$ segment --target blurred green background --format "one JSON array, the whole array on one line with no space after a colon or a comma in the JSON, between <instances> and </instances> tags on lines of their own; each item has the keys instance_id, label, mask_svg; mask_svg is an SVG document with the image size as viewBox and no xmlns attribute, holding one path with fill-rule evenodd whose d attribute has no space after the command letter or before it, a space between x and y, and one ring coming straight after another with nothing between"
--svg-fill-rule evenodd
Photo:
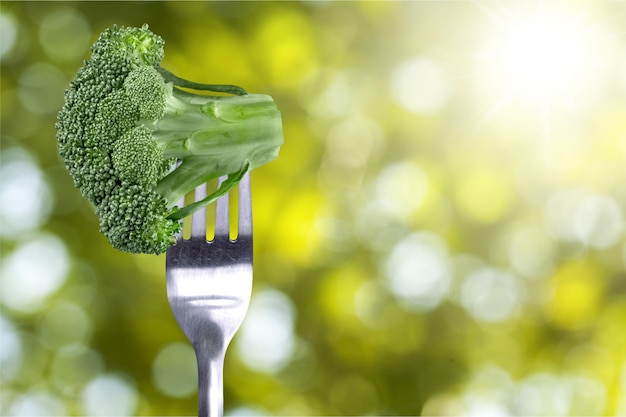
<instances>
[{"instance_id":1,"label":"blurred green background","mask_svg":"<svg viewBox=\"0 0 626 417\"><path fill-rule=\"evenodd\" d=\"M4 415L193 415L196 411L195 365L192 351L172 317L165 294L164 257L131 255L112 250L98 231L97 217L75 189L56 153L54 122L66 88L99 32L112 24L135 25L146 23L167 41L163 66L182 77L202 82L235 84L274 97L283 114L285 141L279 159L253 172L255 247L254 295L247 319L231 346L224 372L227 415L456 415L479 416L576 415L626 415L626 243L624 217L626 199L626 2L447 2L4 2L0 3L1 112L0 229L2 249L0 273L0 412Z\"/></svg>"}]
</instances>

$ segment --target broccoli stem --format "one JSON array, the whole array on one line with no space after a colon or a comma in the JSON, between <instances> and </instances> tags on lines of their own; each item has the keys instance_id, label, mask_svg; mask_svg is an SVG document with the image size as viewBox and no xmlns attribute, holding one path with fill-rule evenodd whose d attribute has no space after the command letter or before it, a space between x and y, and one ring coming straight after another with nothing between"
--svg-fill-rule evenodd
<instances>
[{"instance_id":1,"label":"broccoli stem","mask_svg":"<svg viewBox=\"0 0 626 417\"><path fill-rule=\"evenodd\" d=\"M182 160L181 164L157 184L156 191L165 198L170 206L197 186L224 173L234 174L239 173L245 168L249 170L268 162L275 157L283 139L280 113L271 97L266 95L245 95L221 97L194 94L174 88L166 103L165 115L154 124L145 124L153 130L153 137L163 151L164 157Z\"/></svg>"},{"instance_id":2,"label":"broccoli stem","mask_svg":"<svg viewBox=\"0 0 626 417\"><path fill-rule=\"evenodd\" d=\"M170 72L164 68L160 67L156 67L157 71L161 74L166 83L172 83L172 84L180 87L203 91L219 92L237 95L244 95L248 94L243 88L233 85L227 85L205 84L193 82L179 77Z\"/></svg>"}]
</instances>

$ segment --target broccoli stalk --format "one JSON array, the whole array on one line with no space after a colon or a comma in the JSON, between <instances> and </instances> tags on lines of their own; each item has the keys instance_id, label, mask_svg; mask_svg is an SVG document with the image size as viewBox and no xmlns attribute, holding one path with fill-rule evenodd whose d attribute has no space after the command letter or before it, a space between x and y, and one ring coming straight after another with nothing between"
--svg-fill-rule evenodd
<instances>
[{"instance_id":1,"label":"broccoli stalk","mask_svg":"<svg viewBox=\"0 0 626 417\"><path fill-rule=\"evenodd\" d=\"M281 130L280 115L271 97L263 95L248 95L229 97L210 97L190 94L174 89L172 95L168 98L165 113L155 124L146 124L152 131L152 137L162 150L165 158L174 158L182 160L182 165L160 180L155 189L167 200L168 204L172 204L194 187L221 172L236 173L255 168L275 158L282 139ZM180 218L182 212L177 212L171 217ZM215 200L210 195L206 201Z\"/></svg>"},{"instance_id":2,"label":"broccoli stalk","mask_svg":"<svg viewBox=\"0 0 626 417\"><path fill-rule=\"evenodd\" d=\"M247 172L276 158L283 141L280 114L271 96L248 93L238 86L201 84L179 78L160 66L164 42L145 25L140 28L113 27L103 32L92 48L92 57L83 63L66 94L56 127L59 152L82 195L94 205L100 220L100 230L115 248L134 253L161 253L176 242L175 235L181 230L181 219L204 207L232 189ZM181 208L176 207L176 201L199 185L213 178L228 175L219 189L202 200Z\"/></svg>"}]
</instances>

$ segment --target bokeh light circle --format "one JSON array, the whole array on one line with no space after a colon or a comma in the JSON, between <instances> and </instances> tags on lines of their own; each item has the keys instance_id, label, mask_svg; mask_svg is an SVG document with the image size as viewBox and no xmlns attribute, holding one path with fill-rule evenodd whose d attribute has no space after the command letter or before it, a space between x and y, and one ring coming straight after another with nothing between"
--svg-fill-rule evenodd
<instances>
[{"instance_id":1,"label":"bokeh light circle","mask_svg":"<svg viewBox=\"0 0 626 417\"><path fill-rule=\"evenodd\" d=\"M10 16L0 12L0 59L1 59L10 53L14 46L17 39L17 33L18 33L16 25L14 21Z\"/></svg>"},{"instance_id":2,"label":"bokeh light circle","mask_svg":"<svg viewBox=\"0 0 626 417\"><path fill-rule=\"evenodd\" d=\"M103 374L90 381L81 393L81 403L84 414L92 416L130 416L134 415L138 401L138 394L134 385L125 378L114 374Z\"/></svg>"},{"instance_id":3,"label":"bokeh light circle","mask_svg":"<svg viewBox=\"0 0 626 417\"><path fill-rule=\"evenodd\" d=\"M15 147L4 150L0 155L0 235L6 238L14 238L35 230L45 222L50 214L53 204L53 196L49 186L43 174L29 152L21 148Z\"/></svg>"},{"instance_id":4,"label":"bokeh light circle","mask_svg":"<svg viewBox=\"0 0 626 417\"><path fill-rule=\"evenodd\" d=\"M18 97L22 105L29 111L35 114L41 114L56 113L61 107L63 103L64 91L67 87L67 80L65 74L57 67L45 62L42 62L33 64L22 72L18 81Z\"/></svg>"},{"instance_id":5,"label":"bokeh light circle","mask_svg":"<svg viewBox=\"0 0 626 417\"><path fill-rule=\"evenodd\" d=\"M249 368L260 372L269 373L277 372L285 366L292 355L295 347L293 328L295 317L295 310L292 302L285 294L274 289L265 289L255 294L251 301L247 316L238 333L236 348L242 360Z\"/></svg>"},{"instance_id":6,"label":"bokeh light circle","mask_svg":"<svg viewBox=\"0 0 626 417\"><path fill-rule=\"evenodd\" d=\"M51 234L43 234L21 244L5 258L0 268L0 301L3 305L19 312L28 313L36 312L48 298L64 284L69 270L69 260L66 248L62 240Z\"/></svg>"},{"instance_id":7,"label":"bokeh light circle","mask_svg":"<svg viewBox=\"0 0 626 417\"><path fill-rule=\"evenodd\" d=\"M73 8L67 7L62 7L52 12L45 17L41 23L39 30L39 40L44 50L49 57L55 60L63 62L71 62L79 60L84 57L88 49L91 38L91 29L89 23L79 11Z\"/></svg>"},{"instance_id":8,"label":"bokeh light circle","mask_svg":"<svg viewBox=\"0 0 626 417\"><path fill-rule=\"evenodd\" d=\"M389 87L392 99L401 107L413 113L424 115L433 115L441 111L447 103L450 93L450 86L444 71L439 63L430 58L420 57L400 62L390 75Z\"/></svg>"},{"instance_id":9,"label":"bokeh light circle","mask_svg":"<svg viewBox=\"0 0 626 417\"><path fill-rule=\"evenodd\" d=\"M187 343L174 342L166 346L159 352L152 365L152 376L154 385L167 396L178 398L188 397L197 391L197 372L196 357L193 348Z\"/></svg>"}]
</instances>

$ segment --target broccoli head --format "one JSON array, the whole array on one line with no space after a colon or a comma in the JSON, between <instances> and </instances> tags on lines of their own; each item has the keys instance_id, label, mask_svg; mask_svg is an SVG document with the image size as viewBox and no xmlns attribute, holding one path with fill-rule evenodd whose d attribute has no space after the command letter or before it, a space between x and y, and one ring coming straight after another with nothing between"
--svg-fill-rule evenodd
<instances>
[{"instance_id":1,"label":"broccoli head","mask_svg":"<svg viewBox=\"0 0 626 417\"><path fill-rule=\"evenodd\" d=\"M252 94L237 86L202 84L180 78L161 67L165 42L145 25L139 28L114 26L105 30L91 47L91 57L83 63L65 93L65 99L56 124L59 153L81 194L93 204L100 221L100 229L115 249L134 253L162 253L176 241L175 237L182 227L182 219L209 204L230 190L246 172L276 158L283 141L281 116L272 98L266 95ZM218 189L203 200L182 208L176 206L177 201L201 184L220 176L229 176Z\"/></svg>"}]
</instances>

